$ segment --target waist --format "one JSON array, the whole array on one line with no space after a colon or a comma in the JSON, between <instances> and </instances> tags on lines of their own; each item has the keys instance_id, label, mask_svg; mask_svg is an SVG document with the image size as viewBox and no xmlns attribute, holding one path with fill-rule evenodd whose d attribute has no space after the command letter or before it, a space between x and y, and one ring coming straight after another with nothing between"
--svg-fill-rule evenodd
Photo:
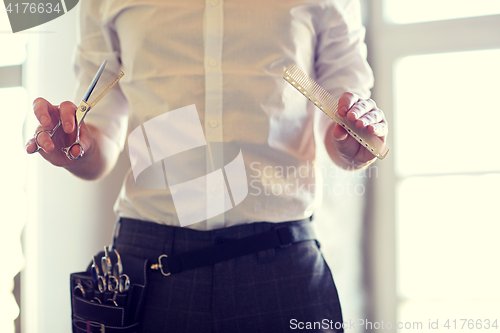
<instances>
[{"instance_id":1,"label":"waist","mask_svg":"<svg viewBox=\"0 0 500 333\"><path fill-rule=\"evenodd\" d=\"M169 255L191 251L200 250L215 245L255 235L261 234L280 227L292 227L294 233L303 233L314 234L313 226L310 218L301 220L277 223L265 222L258 222L228 227L220 229L204 231L174 226L159 224L151 222L127 218L121 218L119 221L119 226L115 243L118 248L125 252L138 255L154 261L159 254L163 253Z\"/></svg>"}]
</instances>

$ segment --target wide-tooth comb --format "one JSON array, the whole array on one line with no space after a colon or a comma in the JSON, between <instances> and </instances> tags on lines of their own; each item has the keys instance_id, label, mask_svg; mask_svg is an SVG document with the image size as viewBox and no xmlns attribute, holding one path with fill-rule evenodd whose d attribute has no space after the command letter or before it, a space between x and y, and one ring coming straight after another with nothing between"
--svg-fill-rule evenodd
<instances>
[{"instance_id":1,"label":"wide-tooth comb","mask_svg":"<svg viewBox=\"0 0 500 333\"><path fill-rule=\"evenodd\" d=\"M371 153L380 159L384 159L389 151L388 147L382 139L367 131L366 128L356 128L355 123L346 119L346 117L341 117L338 113L338 101L317 83L300 70L294 63L283 72L283 78L288 82L312 102L322 111L340 125L354 138L362 145L368 149Z\"/></svg>"}]
</instances>

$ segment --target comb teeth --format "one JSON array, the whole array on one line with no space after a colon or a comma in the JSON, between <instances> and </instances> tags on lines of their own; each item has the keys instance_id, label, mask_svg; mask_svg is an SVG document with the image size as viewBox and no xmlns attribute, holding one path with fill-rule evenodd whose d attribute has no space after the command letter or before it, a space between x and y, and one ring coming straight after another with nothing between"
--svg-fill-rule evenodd
<instances>
[{"instance_id":1,"label":"comb teeth","mask_svg":"<svg viewBox=\"0 0 500 333\"><path fill-rule=\"evenodd\" d=\"M301 92L317 106L331 117L337 112L338 104L338 100L332 97L328 92L312 79L310 78L304 73L294 64L293 64L285 70L284 75L285 79L291 83L295 88Z\"/></svg>"},{"instance_id":2,"label":"comb teeth","mask_svg":"<svg viewBox=\"0 0 500 333\"><path fill-rule=\"evenodd\" d=\"M368 149L372 154L381 159L385 158L389 150L383 141L379 138L370 133L365 129L356 128L353 122L349 122L345 117L340 117L337 112L338 110L338 100L336 99L317 83L300 70L294 63L283 72L283 78L293 86L321 110L347 131L347 133L357 140L360 144Z\"/></svg>"},{"instance_id":3,"label":"comb teeth","mask_svg":"<svg viewBox=\"0 0 500 333\"><path fill-rule=\"evenodd\" d=\"M106 82L99 90L96 94L95 93L96 97L92 99L92 102L87 104L89 104L91 108L92 107L96 105L109 91L124 75L123 71L120 70L119 72L115 74L111 77Z\"/></svg>"}]
</instances>

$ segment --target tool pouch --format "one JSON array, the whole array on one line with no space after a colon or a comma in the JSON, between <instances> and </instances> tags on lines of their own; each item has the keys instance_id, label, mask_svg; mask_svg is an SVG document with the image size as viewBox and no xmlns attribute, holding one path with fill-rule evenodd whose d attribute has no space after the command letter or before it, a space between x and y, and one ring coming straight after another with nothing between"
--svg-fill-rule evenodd
<instances>
[{"instance_id":1,"label":"tool pouch","mask_svg":"<svg viewBox=\"0 0 500 333\"><path fill-rule=\"evenodd\" d=\"M133 333L138 332L139 326L139 321L142 305L144 301L147 284L147 277L146 273L148 265L148 260L127 255L121 255L124 271L129 276L131 284L128 290L122 293L109 291L101 292L97 289L96 282L92 276L92 272L91 263L85 272L74 273L70 275L72 318L72 333L113 333L117 332L124 333ZM116 262L116 254L110 253L111 260ZM105 253L101 252L94 257L101 258Z\"/></svg>"}]
</instances>

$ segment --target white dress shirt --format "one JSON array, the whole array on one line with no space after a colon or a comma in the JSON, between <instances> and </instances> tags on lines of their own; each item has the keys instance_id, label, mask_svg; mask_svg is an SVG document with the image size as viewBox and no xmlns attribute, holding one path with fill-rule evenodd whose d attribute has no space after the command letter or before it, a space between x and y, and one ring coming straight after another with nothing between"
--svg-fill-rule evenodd
<instances>
[{"instance_id":1,"label":"white dress shirt","mask_svg":"<svg viewBox=\"0 0 500 333\"><path fill-rule=\"evenodd\" d=\"M247 176L248 194L242 202L224 213L186 227L201 230L208 230L259 221L280 222L308 218L320 204L321 177L315 174L315 116L324 124L330 120L318 111L299 93L282 78L283 69L294 63L337 98L345 91L351 91L365 98L369 96L373 81L372 73L366 61L365 31L360 18L359 4L357 0L139 0L82 0L81 5L81 39L77 48L75 64L78 81L77 96L82 96L103 59L109 60L106 71L111 72L121 69L125 74L119 84L87 115L86 122L97 127L124 149L130 132L157 116L191 104L195 104L207 143L222 142L236 145L242 152ZM130 169L114 208L119 216L178 226L179 222L169 189L147 188L136 182ZM202 166L209 172L225 163L225 152L206 158L189 160L194 165ZM193 209L197 209L197 203L193 201Z\"/></svg>"}]
</instances>

